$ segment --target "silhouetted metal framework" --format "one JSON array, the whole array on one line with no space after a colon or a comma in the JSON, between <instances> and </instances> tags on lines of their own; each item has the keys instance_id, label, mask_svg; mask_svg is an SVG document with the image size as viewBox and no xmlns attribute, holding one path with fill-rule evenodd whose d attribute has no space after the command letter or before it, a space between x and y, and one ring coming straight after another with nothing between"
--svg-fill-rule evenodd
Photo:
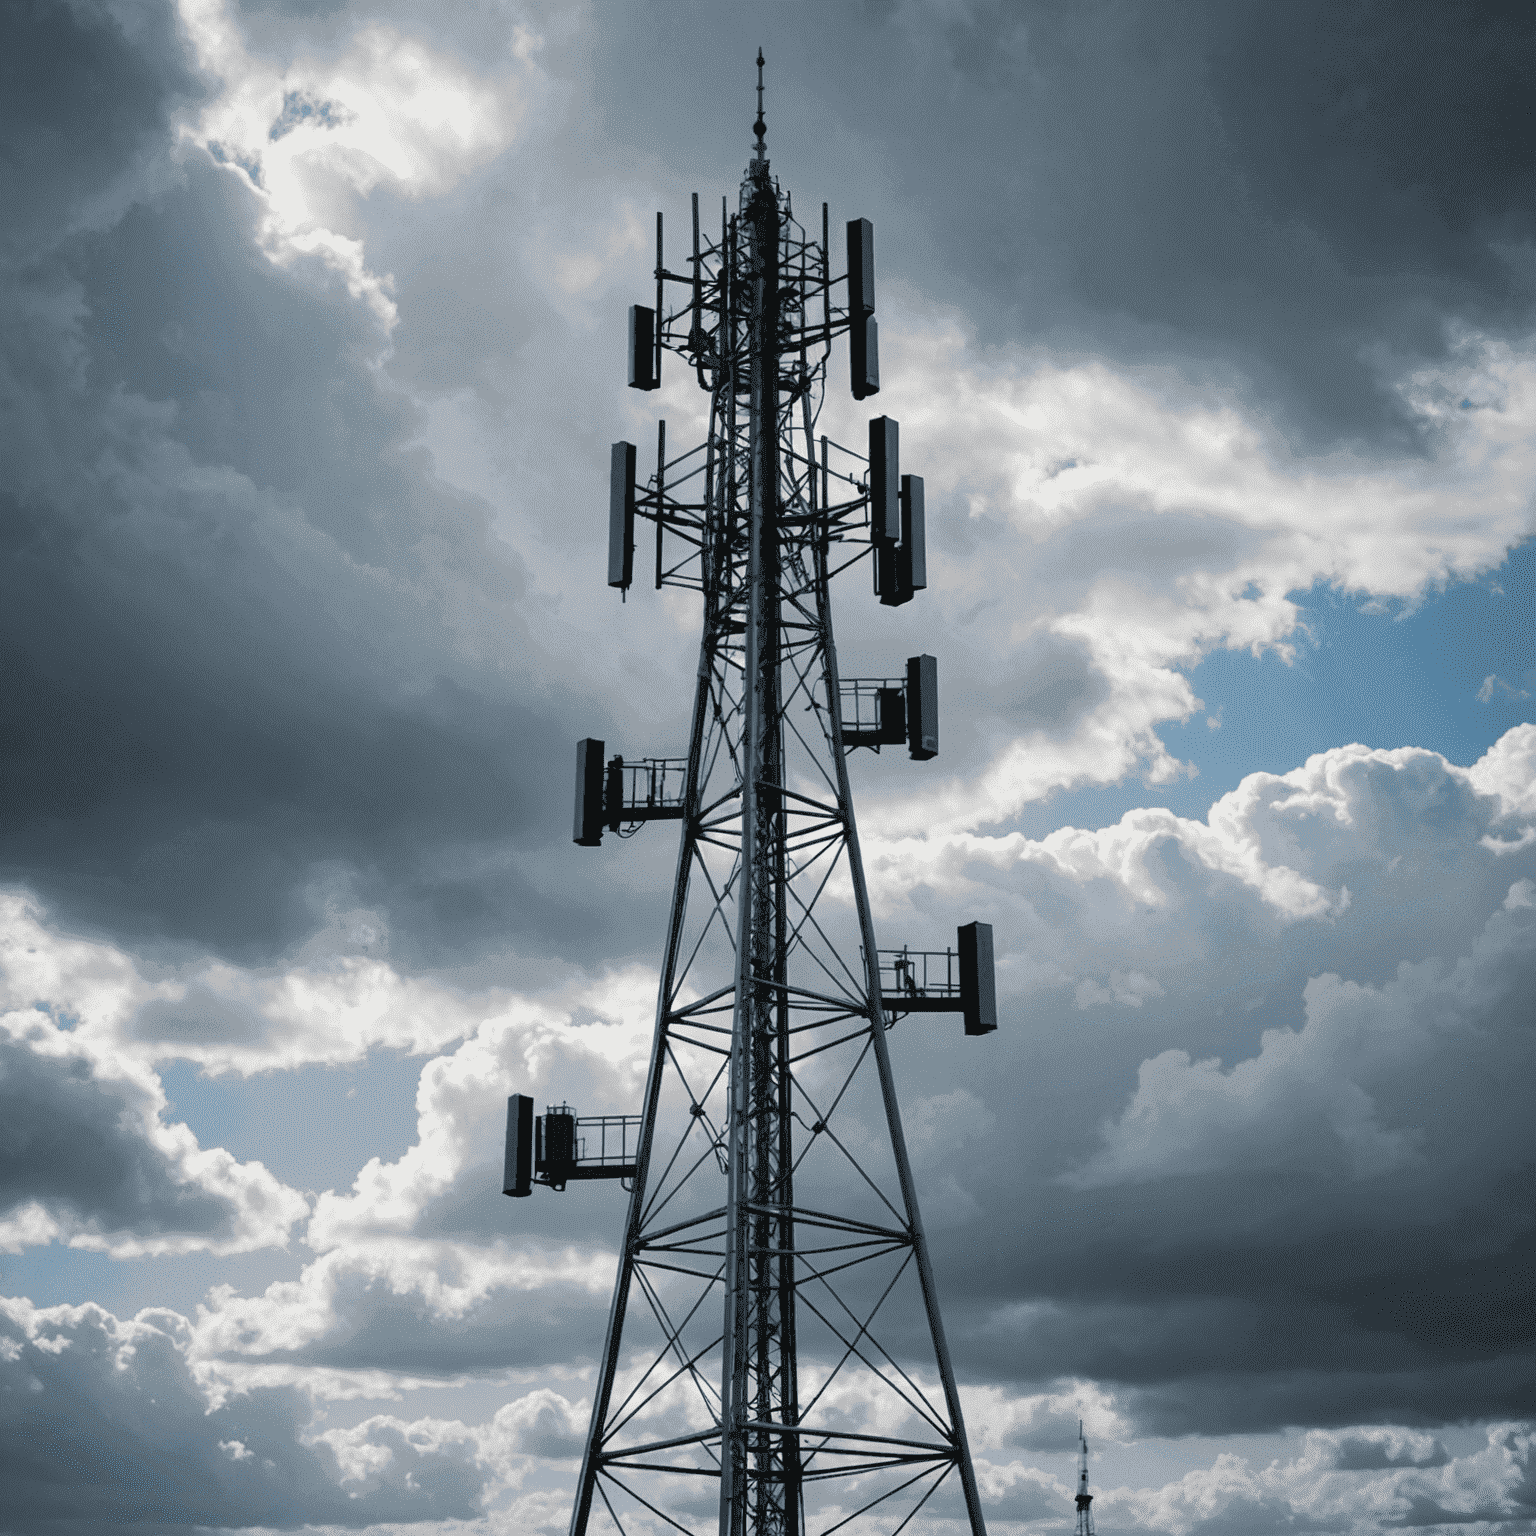
<instances>
[{"instance_id":1,"label":"silhouetted metal framework","mask_svg":"<svg viewBox=\"0 0 1536 1536\"><path fill-rule=\"evenodd\" d=\"M1079 1439L1080 1447L1077 1491L1075 1501L1077 1513L1076 1536L1095 1536L1091 1510L1093 1496L1088 1490L1088 1453L1082 1420L1079 1424Z\"/></svg>"},{"instance_id":2,"label":"silhouetted metal framework","mask_svg":"<svg viewBox=\"0 0 1536 1536\"><path fill-rule=\"evenodd\" d=\"M915 759L937 752L937 728L916 694L936 686L932 657L912 658L906 679L871 681L868 730L845 729L844 707L863 695L839 679L828 592L834 574L874 554L881 597L901 602L922 585L922 481L900 483L895 422L870 424L878 464L816 432L832 339L855 328L855 397L877 389L871 229L849 225L852 297L830 265L825 206L817 239L799 224L766 159L759 62L757 145L734 210L722 203L719 232L702 230L695 195L691 252L683 272L665 268L658 214L657 308L631 312L630 383L656 388L664 350L683 358L709 401L704 442L668 461L663 422L655 476L637 487L633 446L615 445L610 584L627 588L633 576L635 519L655 525L654 582L701 593L703 625L688 758L603 763L603 742L581 744L576 841L670 815L683 823L638 1138L607 1165L630 1186L628 1217L570 1530L699 1531L718 1525L720 1534L902 1531L951 1477L975 1536L984 1525L897 1100L886 1030L905 1013L964 1012L970 1034L995 1028L989 927L971 924L969 964L984 950L985 984L962 998L956 959L877 951L846 765L850 749L908 738ZM550 1112L549 1147L585 1145L584 1123L566 1105ZM540 1152L539 1181L582 1177L580 1152ZM531 1100L511 1112L530 1147Z\"/></svg>"}]
</instances>

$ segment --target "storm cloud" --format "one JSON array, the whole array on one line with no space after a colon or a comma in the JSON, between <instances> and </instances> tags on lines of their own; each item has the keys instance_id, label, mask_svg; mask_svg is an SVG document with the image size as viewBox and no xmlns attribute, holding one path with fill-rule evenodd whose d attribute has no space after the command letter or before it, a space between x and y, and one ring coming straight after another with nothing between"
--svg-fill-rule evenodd
<instances>
[{"instance_id":1,"label":"storm cloud","mask_svg":"<svg viewBox=\"0 0 1536 1536\"><path fill-rule=\"evenodd\" d=\"M249 956L273 951L314 925L306 888L336 868L369 900L416 906L423 936L448 921L462 937L531 904L510 855L472 887L440 866L445 846L513 846L534 820L547 820L555 755L547 705L531 686L540 651L516 606L526 581L516 554L489 535L487 507L439 482L418 449L419 411L376 368L386 340L368 307L349 302L336 274L314 258L282 269L262 253L253 191L201 149L173 161L165 116L196 74L153 88L172 60L190 68L171 22L127 36L109 15L25 9L14 33L72 81L91 69L157 156L121 133L118 161L76 157L49 124L79 114L69 96L5 97L34 159L25 179L64 183L33 216L30 245L7 273L7 395L14 413L1 489L9 874L95 923ZM486 657L454 611L469 605L469 630L498 629L496 653ZM121 202L102 218L103 183Z\"/></svg>"},{"instance_id":2,"label":"storm cloud","mask_svg":"<svg viewBox=\"0 0 1536 1536\"><path fill-rule=\"evenodd\" d=\"M172 1312L146 1311L127 1323L96 1307L36 1309L25 1302L6 1302L0 1316L0 1393L7 1527L83 1533L130 1521L146 1531L262 1526L284 1528L321 1521L345 1527L473 1515L492 1472L477 1437L458 1423L409 1425L382 1419L301 1445L298 1433L310 1418L306 1402L293 1390L258 1391L211 1406L189 1369L187 1320Z\"/></svg>"},{"instance_id":3,"label":"storm cloud","mask_svg":"<svg viewBox=\"0 0 1536 1536\"><path fill-rule=\"evenodd\" d=\"M0 1299L0 1524L6 1531L489 1525L563 1531L620 1236L621 1197L607 1185L507 1202L496 1166L508 1092L623 1114L643 1083L673 842L663 829L594 851L568 844L571 743L589 734L630 755L682 752L699 617L692 599L602 586L607 445L694 432L702 398L677 368L646 398L623 389L623 309L647 298L657 207L675 260L692 190L711 211L748 154L753 54L767 51L769 148L801 215L876 222L886 409L929 490L930 589L900 611L870 602L861 575L836 589L844 671L878 673L920 649L941 657L944 753L930 764L860 753L851 764L881 942L928 944L975 917L994 924L1003 1027L983 1041L914 1015L889 1036L988 1517L1011 1531L1067 1528L1077 1421L1087 1420L1103 1531L1189 1536L1532 1522L1533 982L1536 965L1536 730L1528 633L1485 660L1479 619L1432 632L1472 668L1456 749L1422 736L1404 680L1438 675L1403 636L1457 591L1519 609L1536 484L1529 88L1536 18L1499 4L782 4L761 15L684 0L618 8L544 0L476 8L84 0L4 6L0 263L0 1221L9 1299ZM1367 689L1397 703L1389 740L1351 731L1258 759L1227 722L1276 676L1344 721L1359 705L1320 680L1322 595L1372 627ZM283 1174L286 1131L217 1108L304 1079L319 1137L385 1061L395 1073L367 1148L338 1175ZM921 1374L922 1319L893 1310L889 1342ZM836 354L824 425L859 442ZM148 1305L91 1299L95 1257ZM849 1376L835 1410L865 1414L869 1385Z\"/></svg>"}]
</instances>

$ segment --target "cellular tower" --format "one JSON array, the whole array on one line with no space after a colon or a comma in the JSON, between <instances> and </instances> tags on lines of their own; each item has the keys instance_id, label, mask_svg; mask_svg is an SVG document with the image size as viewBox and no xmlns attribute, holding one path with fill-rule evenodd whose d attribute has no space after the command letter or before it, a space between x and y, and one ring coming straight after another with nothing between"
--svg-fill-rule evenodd
<instances>
[{"instance_id":1,"label":"cellular tower","mask_svg":"<svg viewBox=\"0 0 1536 1536\"><path fill-rule=\"evenodd\" d=\"M1079 1424L1079 1455L1078 1478L1075 1504L1077 1513L1076 1536L1094 1536L1094 1528L1091 1510L1093 1499L1088 1487L1088 1452L1082 1420Z\"/></svg>"},{"instance_id":2,"label":"cellular tower","mask_svg":"<svg viewBox=\"0 0 1536 1536\"><path fill-rule=\"evenodd\" d=\"M830 582L853 566L869 566L879 602L900 606L926 587L923 479L901 473L898 422L882 415L867 422L867 453L841 446L818 430L832 342L846 334L856 401L880 390L872 228L866 219L846 223L846 270L833 272L827 206L808 232L769 168L760 53L755 146L734 206L722 198L717 229L693 196L690 253L671 271L657 214L656 303L629 311L629 385L659 389L663 354L674 353L703 392L704 440L669 459L665 421L658 423L655 473L638 483L636 446L616 442L611 459L608 585L627 592L636 578L637 528L651 527L654 584L700 594L702 630L687 756L626 759L592 738L578 744L574 842L592 849L663 819L682 824L660 969L654 1038L639 1114L583 1117L565 1103L536 1116L530 1096L509 1099L505 1193L617 1179L630 1198L570 1530L720 1532L720 1536L921 1530L921 1510L985 1529L901 1116L887 1035L897 1020L959 1013L968 1037L996 1029L991 927L971 921L944 950L878 949L850 791L849 753L904 745L919 763L938 754L937 660L920 654L885 678L841 678L833 639Z\"/></svg>"}]
</instances>

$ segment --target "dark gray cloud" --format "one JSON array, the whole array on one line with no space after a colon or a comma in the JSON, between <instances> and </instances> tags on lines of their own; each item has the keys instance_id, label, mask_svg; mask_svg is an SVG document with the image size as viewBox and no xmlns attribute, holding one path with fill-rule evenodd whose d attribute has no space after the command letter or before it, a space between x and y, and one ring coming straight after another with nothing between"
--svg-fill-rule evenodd
<instances>
[{"instance_id":1,"label":"dark gray cloud","mask_svg":"<svg viewBox=\"0 0 1536 1536\"><path fill-rule=\"evenodd\" d=\"M1012 694L996 701L1010 735L1057 729L1072 723L1107 697L1109 690L1106 680L1094 667L1086 646L1074 639L1043 634L1021 650L1016 664L1023 681ZM965 684L955 691L964 696Z\"/></svg>"},{"instance_id":2,"label":"dark gray cloud","mask_svg":"<svg viewBox=\"0 0 1536 1536\"><path fill-rule=\"evenodd\" d=\"M770 55L770 145L804 192L877 217L883 267L933 288L947 278L984 341L1018 338L1228 364L1304 436L1404 434L1407 418L1378 370L1390 358L1440 357L1455 322L1521 332L1530 326L1532 217L1527 186L1534 131L1520 104L1536 50L1536 23L1522 6L1360 3L1141 5L1112 0L1070 7L989 0L963 7L863 4L829 22L822 7L792 4L751 20L697 2L613 18L596 56L609 132L720 176L746 152L746 131L704 149L696 143L698 112L730 122L760 32Z\"/></svg>"},{"instance_id":3,"label":"dark gray cloud","mask_svg":"<svg viewBox=\"0 0 1536 1536\"><path fill-rule=\"evenodd\" d=\"M215 1237L232 1226L230 1206L205 1187L185 1182L162 1150L149 1146L142 1132L142 1096L132 1084L99 1082L90 1057L42 1057L15 1040L0 1041L0 1215L36 1200L49 1207L60 1206L87 1223L111 1231L134 1230L145 1234L175 1231Z\"/></svg>"},{"instance_id":4,"label":"dark gray cloud","mask_svg":"<svg viewBox=\"0 0 1536 1536\"><path fill-rule=\"evenodd\" d=\"M146 1004L136 1014L134 1032L140 1040L168 1043L213 1044L254 1044L269 1037L272 1023L247 1002L220 997L206 987L193 985L176 1003L157 998Z\"/></svg>"},{"instance_id":5,"label":"dark gray cloud","mask_svg":"<svg viewBox=\"0 0 1536 1536\"><path fill-rule=\"evenodd\" d=\"M1016 1425L1002 1436L1002 1444L1028 1450L1048 1452L1077 1452L1081 1418L1077 1412L1047 1410L1035 1414Z\"/></svg>"},{"instance_id":6,"label":"dark gray cloud","mask_svg":"<svg viewBox=\"0 0 1536 1536\"><path fill-rule=\"evenodd\" d=\"M8 1224L12 1242L40 1219L47 1231L31 1236L33 1242L57 1235L125 1254L201 1249L228 1252L286 1243L291 1226L308 1210L301 1196L286 1188L259 1163L238 1163L226 1150L203 1151L185 1126L163 1124L157 1086L144 1070L115 1071L98 1045L70 1049L70 1036L40 1014L33 1029L0 1035L0 1221Z\"/></svg>"},{"instance_id":7,"label":"dark gray cloud","mask_svg":"<svg viewBox=\"0 0 1536 1536\"><path fill-rule=\"evenodd\" d=\"M985 1499L985 1512L987 1519L995 1521L1033 1522L1048 1520L1065 1524L1072 1507L1055 1490L1026 1478L1015 1482L998 1497ZM964 1505L956 1490L949 1489L947 1500L942 1494L933 1501L933 1513L959 1521L965 1518Z\"/></svg>"},{"instance_id":8,"label":"dark gray cloud","mask_svg":"<svg viewBox=\"0 0 1536 1536\"><path fill-rule=\"evenodd\" d=\"M250 956L270 952L315 925L303 886L329 867L348 873L358 900L390 911L406 956L524 928L557 945L577 927L558 894L533 895L514 849L565 820L569 748L546 662L516 608L527 582L518 557L490 533L485 505L440 483L411 441L421 426L415 408L372 367L382 344L367 313L312 261L283 272L257 250L254 199L195 151L178 172L144 170L175 89L187 89L164 18L128 39L107 16L63 9L43 22L33 7L8 56L98 80L92 111L121 117L112 159L93 136L87 155L61 127L82 117L68 92L33 111L29 96L6 96L29 184L60 188L30 211L28 263L8 268L1 305L10 429L0 477L1 647L6 669L4 870L82 921ZM452 614L461 602L498 654L473 660ZM471 844L482 850L470 874L450 854ZM99 217L105 187L126 187L118 207Z\"/></svg>"},{"instance_id":9,"label":"dark gray cloud","mask_svg":"<svg viewBox=\"0 0 1536 1536\"><path fill-rule=\"evenodd\" d=\"M164 159L172 107L200 93L200 84L187 65L172 6L152 4L139 9L132 43L108 6L35 4L25 0L7 0L2 11L7 44L0 108L7 149L0 176L8 214L0 241L5 265L14 272L54 249L62 234L112 223Z\"/></svg>"},{"instance_id":10,"label":"dark gray cloud","mask_svg":"<svg viewBox=\"0 0 1536 1536\"><path fill-rule=\"evenodd\" d=\"M686 691L664 702L658 633L551 603L488 502L439 480L423 447L429 401L471 389L529 530L577 560L596 551L602 456L620 415L589 381L618 378L621 303L644 287L560 309L539 240L558 227L578 254L605 247L615 197L734 186L747 145L750 20L715 6L617 8L593 32L550 20L543 65L577 103L517 170L414 204L386 193L338 218L396 278L402 313L388 356L373 318L321 261L261 254L258 199L195 145L172 154L174 115L200 91L169 8L146 7L131 37L105 10L12 8L1 121L12 179L0 300L0 657L5 677L0 873L48 897L61 921L266 962L347 906L380 912L405 970L508 950L593 961L654 944L671 839L569 859L570 738L589 730L631 750L673 750ZM1159 901L1139 904L1115 879L970 861L965 893L1039 973L1006 977L1006 1028L986 1043L899 1032L904 1092L965 1086L997 1119L985 1146L942 1147L930 1160L936 1257L962 1372L1017 1387L1088 1375L1111 1388L1139 1433L1176 1435L1381 1420L1423 1424L1536 1411L1530 1296L1528 950L1475 950L1530 855L1492 854L1486 798L1424 760L1362 767L1347 836L1255 816L1255 855L1351 894L1329 917L1285 922L1231 866L1212 871L1169 829L1135 855ZM1530 323L1527 81L1534 22L1516 10L1384 6L869 6L840 11L784 5L769 17L771 145L802 203L877 217L882 273L955 297L982 344L1029 339L1236 383L1301 437L1413 441L1387 377L1443 350L1457 322L1517 335ZM62 1355L18 1344L44 1400L12 1393L20 1509L84 1529L131 1498L113 1467L150 1457L161 1524L400 1520L474 1513L483 1480L462 1448L422 1457L388 1425L372 1431L394 1470L350 1500L324 1447L297 1451L298 1401L254 1393L203 1419L172 1321L145 1323L139 1351L171 1418L135 1420L136 1397L40 1368L105 1359L117 1325L83 1313ZM225 1355L269 1366L446 1377L590 1356L605 1300L577 1283L504 1284L452 1316L402 1267L340 1275L323 1338ZM233 1216L123 1130L123 1095L17 1048L0 1083L15 1090L1 1190L109 1229L226 1238ZM1238 566L1257 537L1200 511L1108 505L1040 548L1032 580L1075 600L1099 563L1153 593L1177 581L1191 551ZM418 1219L415 1238L611 1246L622 1212L609 1190L506 1203L478 1155ZM979 665L946 696L1014 731L1064 731L1104 700L1107 682L1079 641L1040 637L1021 646L1006 694ZM1277 1087L1257 1115L1190 1110L1183 1138L1135 1140L1144 1122L1176 1122L1207 1058L1264 1065L1264 1031L1313 1018L1345 1037ZM266 1028L254 1010L198 988L138 1015L140 1041L239 1044ZM1383 991L1395 1020L1438 1041L1403 1065L1358 1062L1376 1047L1348 989L1303 993L1327 969ZM64 1394L78 1393L88 1475L65 1480L49 1438ZM569 1455L572 1422L547 1403L522 1436L535 1454ZM1439 1465L1346 1439L1337 1470ZM1299 1528L1283 1507L1259 1501L1208 1529ZM1015 1485L996 1508L1027 1519L1058 1510L1034 1485ZM339 7L248 6L271 33ZM936 874L901 917L952 920ZM1061 1442L1059 1416L1014 1436L1031 1450ZM892 1334L920 1355L919 1318L895 1307ZM958 512L934 547L977 540ZM869 616L849 630L882 654Z\"/></svg>"},{"instance_id":11,"label":"dark gray cloud","mask_svg":"<svg viewBox=\"0 0 1536 1536\"><path fill-rule=\"evenodd\" d=\"M470 1517L479 1511L487 1474L472 1437L406 1437L387 1423L375 1423L349 1439L377 1450L371 1470L345 1485L335 1446L323 1438L306 1447L299 1439L311 1416L309 1402L295 1389L256 1390L211 1410L189 1367L187 1321L176 1313L152 1310L124 1323L95 1305L40 1310L23 1301L5 1304L0 1316L0 1472L6 1491L0 1530L21 1534L45 1530L84 1535L127 1522L146 1532L260 1526L282 1529L326 1523L355 1528L381 1522Z\"/></svg>"},{"instance_id":12,"label":"dark gray cloud","mask_svg":"<svg viewBox=\"0 0 1536 1536\"><path fill-rule=\"evenodd\" d=\"M325 1296L333 1314L324 1336L301 1348L221 1349L225 1362L339 1371L388 1371L420 1379L484 1376L589 1358L595 1353L607 1310L606 1292L590 1290L574 1280L555 1280L535 1289L505 1288L461 1315L445 1315L423 1292L397 1294L377 1273L361 1270L339 1273ZM536 1241L513 1229L521 1255L541 1256ZM451 1257L441 1260L441 1276L449 1283L463 1279ZM542 1257L553 1260L557 1255L543 1249Z\"/></svg>"},{"instance_id":13,"label":"dark gray cloud","mask_svg":"<svg viewBox=\"0 0 1536 1536\"><path fill-rule=\"evenodd\" d=\"M609 728L601 697L526 613L529 576L478 500L439 481L417 448L424 421L391 375L428 395L474 385L485 407L523 425L505 450L536 527L568 527L572 482L595 504L605 426L585 410L571 322L526 281L473 194L390 207L369 226L370 259L397 273L403 314L387 373L368 313L311 259L278 269L257 250L252 197L194 151L171 163L171 118L202 90L167 11L150 8L131 36L104 10L18 11L13 60L26 89L6 96L16 237L1 311L13 422L0 480L6 675L4 872L100 927L264 957L315 926L308 886L339 870L359 904L387 913L397 956L417 963L484 948L513 931L530 947L594 957L641 941L632 914L599 901L596 860L550 875L535 853L561 842L572 737ZM772 18L775 152L841 202L882 213L882 271L954 274L981 335L1068 333L1119 352L1218 353L1335 426L1385 419L1362 347L1434 351L1448 315L1513 326L1521 313L1501 250L1525 238L1513 177L1523 130L1476 106L1468 81L1519 71L1526 24L1470 11L1464 28L1416 43L1383 9L1315 17L1316 56L1258 8L991 7L949 16L874 6L798 28L793 6ZM531 184L500 187L510 226L532 241L582 185L605 207L624 171L735 180L740 155L677 108L670 71L719 81L719 116L739 97L726 68L746 20L681 6L614 17L588 43L547 15L546 69L604 104L597 118L569 112ZM1064 728L1103 695L1093 668L1025 658L1009 717ZM1155 539L1129 513L1106 547L1149 582L1178 549L1177 519L1160 516ZM905 110L870 137L872 103L898 86ZM91 119L113 130L83 137L76 94L93 80ZM1232 538L1194 517L1189 539ZM1070 537L1047 561L1078 567ZM1443 192L1449 162L1474 168ZM658 45L657 74L632 60ZM1419 89L1432 58L1441 93ZM616 325L619 294L597 306Z\"/></svg>"},{"instance_id":14,"label":"dark gray cloud","mask_svg":"<svg viewBox=\"0 0 1536 1536\"><path fill-rule=\"evenodd\" d=\"M1340 1471L1375 1471L1403 1467L1439 1467L1447 1464L1451 1458L1444 1445L1436 1438L1425 1445L1403 1436L1378 1431L1373 1433L1361 1432L1339 1436L1334 1455L1333 1468Z\"/></svg>"}]
</instances>

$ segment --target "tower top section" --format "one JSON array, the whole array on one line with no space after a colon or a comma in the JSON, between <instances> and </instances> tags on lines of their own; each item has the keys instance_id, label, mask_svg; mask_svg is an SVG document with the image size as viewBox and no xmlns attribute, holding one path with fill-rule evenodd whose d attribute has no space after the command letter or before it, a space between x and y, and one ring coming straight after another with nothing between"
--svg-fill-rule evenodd
<instances>
[{"instance_id":1,"label":"tower top section","mask_svg":"<svg viewBox=\"0 0 1536 1536\"><path fill-rule=\"evenodd\" d=\"M760 47L756 60L758 74L757 85L757 115L752 129L756 138L755 159L760 162L766 160L766 123L764 113L764 79L763 72L765 60Z\"/></svg>"},{"instance_id":2,"label":"tower top section","mask_svg":"<svg viewBox=\"0 0 1536 1536\"><path fill-rule=\"evenodd\" d=\"M1077 1490L1075 1500L1077 1515L1076 1536L1094 1536L1091 1508L1093 1497L1088 1488L1088 1449L1084 1433L1083 1422L1079 1419L1079 1464Z\"/></svg>"}]
</instances>

